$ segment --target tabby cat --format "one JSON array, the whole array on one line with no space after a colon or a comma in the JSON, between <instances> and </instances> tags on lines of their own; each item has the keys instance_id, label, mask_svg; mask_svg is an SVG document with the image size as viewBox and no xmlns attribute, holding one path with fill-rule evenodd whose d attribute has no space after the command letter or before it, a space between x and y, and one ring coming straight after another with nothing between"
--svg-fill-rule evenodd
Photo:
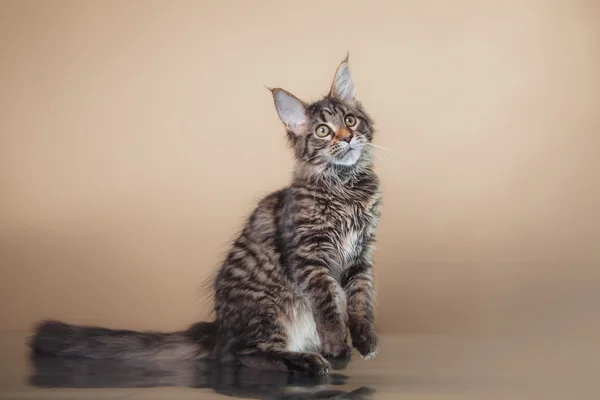
<instances>
[{"instance_id":1,"label":"tabby cat","mask_svg":"<svg viewBox=\"0 0 600 400\"><path fill-rule=\"evenodd\" d=\"M337 70L329 94L319 101L307 104L283 89L271 89L278 115L285 126L288 140L296 159L291 185L264 198L250 216L219 270L214 284L215 316L214 322L200 322L183 331L172 333L140 332L70 325L55 321L44 321L37 328L31 344L36 354L86 357L96 359L205 359L220 362L236 362L252 367L326 374L331 366L326 358L347 357L350 353L348 330L353 345L365 359L376 356L378 344L374 321L373 243L380 216L381 197L379 180L373 170L373 153L370 145L374 131L372 122L358 100L346 57Z\"/></svg>"}]
</instances>

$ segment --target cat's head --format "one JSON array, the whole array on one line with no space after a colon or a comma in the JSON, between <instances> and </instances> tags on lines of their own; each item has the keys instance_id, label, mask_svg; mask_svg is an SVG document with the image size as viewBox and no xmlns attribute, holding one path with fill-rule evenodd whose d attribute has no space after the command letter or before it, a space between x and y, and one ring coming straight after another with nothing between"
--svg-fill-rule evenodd
<instances>
[{"instance_id":1,"label":"cat's head","mask_svg":"<svg viewBox=\"0 0 600 400\"><path fill-rule=\"evenodd\" d=\"M302 164L325 168L332 166L350 167L370 162L370 145L373 135L372 121L362 107L356 95L355 85L350 72L348 62L348 56L337 69L329 94L319 101L310 104L304 102L285 90L279 88L271 89L277 112L286 129L290 143L294 150L296 159Z\"/></svg>"}]
</instances>

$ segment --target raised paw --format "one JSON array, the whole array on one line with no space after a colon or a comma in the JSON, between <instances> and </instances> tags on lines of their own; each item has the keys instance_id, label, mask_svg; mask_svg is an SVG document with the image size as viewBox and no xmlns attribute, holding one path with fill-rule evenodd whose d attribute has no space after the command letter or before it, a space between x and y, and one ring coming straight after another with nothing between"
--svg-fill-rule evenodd
<instances>
[{"instance_id":1,"label":"raised paw","mask_svg":"<svg viewBox=\"0 0 600 400\"><path fill-rule=\"evenodd\" d=\"M360 327L362 328L352 330L352 338L353 346L357 349L364 359L372 359L376 357L378 350L379 345L377 336L374 329L366 327Z\"/></svg>"}]
</instances>

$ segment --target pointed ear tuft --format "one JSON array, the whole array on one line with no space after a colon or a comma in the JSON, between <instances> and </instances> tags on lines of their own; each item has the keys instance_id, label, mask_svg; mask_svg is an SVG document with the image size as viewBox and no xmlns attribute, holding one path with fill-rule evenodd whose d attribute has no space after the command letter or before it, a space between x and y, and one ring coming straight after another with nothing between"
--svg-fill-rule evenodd
<instances>
[{"instance_id":1,"label":"pointed ear tuft","mask_svg":"<svg viewBox=\"0 0 600 400\"><path fill-rule=\"evenodd\" d=\"M348 104L354 104L358 103L354 82L350 73L348 59L349 61L349 52L338 68L335 75L329 95Z\"/></svg>"},{"instance_id":2,"label":"pointed ear tuft","mask_svg":"<svg viewBox=\"0 0 600 400\"><path fill-rule=\"evenodd\" d=\"M279 88L270 89L273 95L276 109L280 119L286 126L286 127L292 131L302 125L307 123L306 110L306 104L287 91Z\"/></svg>"}]
</instances>

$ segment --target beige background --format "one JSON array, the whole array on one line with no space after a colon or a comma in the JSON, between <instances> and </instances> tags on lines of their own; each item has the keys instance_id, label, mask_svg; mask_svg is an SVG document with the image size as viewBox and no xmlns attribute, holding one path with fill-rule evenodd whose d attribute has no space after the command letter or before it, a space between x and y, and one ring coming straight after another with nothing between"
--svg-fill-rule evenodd
<instances>
[{"instance_id":1,"label":"beige background","mask_svg":"<svg viewBox=\"0 0 600 400\"><path fill-rule=\"evenodd\" d=\"M263 2L243 1L185 2L0 1L0 328L27 329L37 319L49 317L80 323L142 329L177 329L208 315L209 304L200 286L218 266L229 243L258 198L287 184L293 161L266 85L284 87L307 101L327 92L335 69L348 49L359 96L378 124L377 144L395 151L380 151L377 167L384 185L385 205L376 260L378 273L380 330L386 332L440 332L527 326L536 318L551 321L559 309L567 314L586 305L595 307L600 257L600 161L600 7L596 1L389 1Z\"/></svg>"}]
</instances>

